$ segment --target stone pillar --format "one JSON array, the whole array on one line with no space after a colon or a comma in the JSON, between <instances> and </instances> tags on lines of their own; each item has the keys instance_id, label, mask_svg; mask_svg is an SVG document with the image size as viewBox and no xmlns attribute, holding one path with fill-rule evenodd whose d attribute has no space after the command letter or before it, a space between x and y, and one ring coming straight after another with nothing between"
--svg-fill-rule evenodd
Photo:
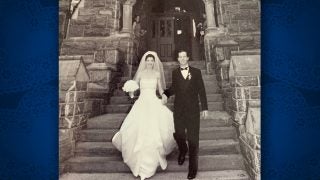
<instances>
[{"instance_id":1,"label":"stone pillar","mask_svg":"<svg viewBox=\"0 0 320 180\"><path fill-rule=\"evenodd\" d=\"M231 102L231 90L229 80L229 68L231 57L231 51L239 49L238 48L238 43L232 40L221 40L214 45L213 49L213 53L214 59L212 63L214 64L215 68L215 72L217 76L218 84L222 90L222 94L224 98L224 106L226 110L226 111L231 112L230 109L232 103Z\"/></svg>"},{"instance_id":2,"label":"stone pillar","mask_svg":"<svg viewBox=\"0 0 320 180\"><path fill-rule=\"evenodd\" d=\"M125 33L132 33L132 10L133 6L136 2L136 0L127 0L123 5L123 27L122 32Z\"/></svg>"},{"instance_id":3,"label":"stone pillar","mask_svg":"<svg viewBox=\"0 0 320 180\"><path fill-rule=\"evenodd\" d=\"M205 4L207 27L206 31L205 32L204 43L205 55L207 72L208 74L212 74L212 68L216 68L214 66L214 56L213 49L214 47L220 40L225 38L225 34L218 28L216 26L214 14L215 14L214 3L215 0L203 0L203 1Z\"/></svg>"},{"instance_id":4,"label":"stone pillar","mask_svg":"<svg viewBox=\"0 0 320 180\"><path fill-rule=\"evenodd\" d=\"M206 32L217 29L216 26L216 24L214 14L215 14L214 3L215 0L203 0L203 1L205 4L206 17L207 23L207 27Z\"/></svg>"}]
</instances>

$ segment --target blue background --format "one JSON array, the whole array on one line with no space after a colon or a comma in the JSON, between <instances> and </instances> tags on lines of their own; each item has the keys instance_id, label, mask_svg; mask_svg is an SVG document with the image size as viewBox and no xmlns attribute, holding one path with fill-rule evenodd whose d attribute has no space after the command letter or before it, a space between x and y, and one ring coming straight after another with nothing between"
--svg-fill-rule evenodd
<instances>
[{"instance_id":1,"label":"blue background","mask_svg":"<svg viewBox=\"0 0 320 180\"><path fill-rule=\"evenodd\" d=\"M58 2L54 0L0 0L0 7L0 147L0 179L58 179ZM319 23L320 5L318 0L262 0L262 114L262 179L320 179L320 145L319 141L320 129L320 61L319 57L320 47Z\"/></svg>"}]
</instances>

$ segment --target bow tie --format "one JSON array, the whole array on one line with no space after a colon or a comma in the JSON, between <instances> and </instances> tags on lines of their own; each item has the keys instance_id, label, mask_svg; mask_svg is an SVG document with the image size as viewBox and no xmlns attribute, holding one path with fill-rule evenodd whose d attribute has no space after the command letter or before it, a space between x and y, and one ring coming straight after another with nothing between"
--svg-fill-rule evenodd
<instances>
[{"instance_id":1,"label":"bow tie","mask_svg":"<svg viewBox=\"0 0 320 180\"><path fill-rule=\"evenodd\" d=\"M180 68L181 71L186 70L188 70L189 67L184 67L186 68Z\"/></svg>"}]
</instances>

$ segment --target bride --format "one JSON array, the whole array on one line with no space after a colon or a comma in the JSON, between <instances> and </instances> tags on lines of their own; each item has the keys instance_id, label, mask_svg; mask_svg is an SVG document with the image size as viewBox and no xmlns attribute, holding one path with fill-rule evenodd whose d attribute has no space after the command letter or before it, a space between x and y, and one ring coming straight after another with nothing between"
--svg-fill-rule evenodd
<instances>
[{"instance_id":1,"label":"bride","mask_svg":"<svg viewBox=\"0 0 320 180\"><path fill-rule=\"evenodd\" d=\"M113 145L120 151L121 151L124 162L129 166L134 176L140 176L141 180L148 178L154 175L159 164L164 171L167 166L166 156L172 151L175 146L175 142L173 138L174 128L172 112L166 107L156 95L156 89L161 95L165 86L165 82L162 64L157 55L156 52L148 51L143 56L137 71L133 79L136 83L140 85L140 96L134 104L131 110L125 119L119 131L113 136L112 141Z\"/></svg>"}]
</instances>

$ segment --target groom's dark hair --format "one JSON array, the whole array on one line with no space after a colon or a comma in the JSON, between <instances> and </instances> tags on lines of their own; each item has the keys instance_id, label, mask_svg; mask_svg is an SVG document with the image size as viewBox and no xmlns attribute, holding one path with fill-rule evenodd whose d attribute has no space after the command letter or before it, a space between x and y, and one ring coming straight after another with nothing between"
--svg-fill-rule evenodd
<instances>
[{"instance_id":1,"label":"groom's dark hair","mask_svg":"<svg viewBox=\"0 0 320 180\"><path fill-rule=\"evenodd\" d=\"M179 53L185 52L188 57L189 57L189 55L187 51L185 50L184 50L181 49L177 51L177 59L179 55Z\"/></svg>"}]
</instances>

